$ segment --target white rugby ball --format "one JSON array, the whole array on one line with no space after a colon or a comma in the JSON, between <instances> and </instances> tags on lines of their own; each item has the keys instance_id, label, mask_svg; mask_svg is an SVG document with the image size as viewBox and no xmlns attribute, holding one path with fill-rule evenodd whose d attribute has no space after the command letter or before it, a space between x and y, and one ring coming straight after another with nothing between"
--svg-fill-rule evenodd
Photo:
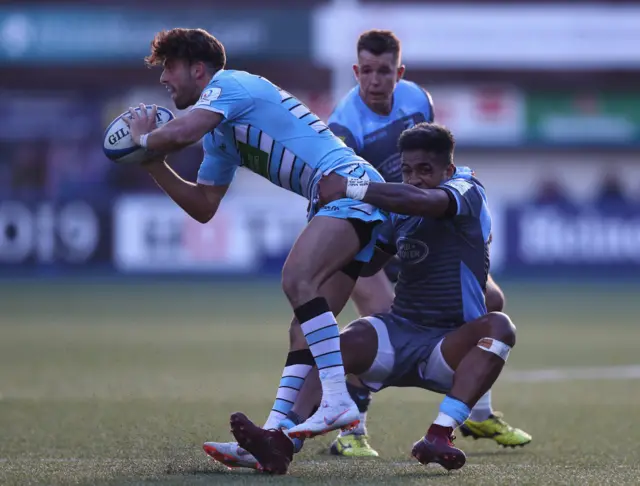
<instances>
[{"instance_id":1,"label":"white rugby ball","mask_svg":"<svg viewBox=\"0 0 640 486\"><path fill-rule=\"evenodd\" d=\"M123 113L113 120L107 128L104 135L103 148L105 155L111 160L120 164L140 164L148 160L150 155L145 149L135 144L129 132L129 128L123 119L132 117L128 111ZM156 126L159 127L174 119L174 115L168 108L157 106ZM150 105L146 105L147 112L150 116L153 107ZM140 108L135 108L138 113Z\"/></svg>"}]
</instances>

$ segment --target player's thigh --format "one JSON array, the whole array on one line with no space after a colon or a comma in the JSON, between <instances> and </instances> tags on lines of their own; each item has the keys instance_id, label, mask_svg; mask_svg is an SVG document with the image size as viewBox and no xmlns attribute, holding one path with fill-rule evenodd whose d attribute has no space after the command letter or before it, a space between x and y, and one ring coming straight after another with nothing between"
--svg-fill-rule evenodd
<instances>
[{"instance_id":1,"label":"player's thigh","mask_svg":"<svg viewBox=\"0 0 640 486\"><path fill-rule=\"evenodd\" d=\"M394 292L393 287L387 276L383 270L370 277L360 277L357 281L351 297L357 309L360 316L368 316L389 311L394 297Z\"/></svg>"},{"instance_id":2,"label":"player's thigh","mask_svg":"<svg viewBox=\"0 0 640 486\"><path fill-rule=\"evenodd\" d=\"M488 312L500 312L504 309L505 301L504 293L497 283L494 280L490 274L488 278L486 287L485 296L486 307Z\"/></svg>"},{"instance_id":3,"label":"player's thigh","mask_svg":"<svg viewBox=\"0 0 640 486\"><path fill-rule=\"evenodd\" d=\"M395 353L389 335L385 322L378 317L370 316L351 322L341 333L341 349L346 373L357 375L359 379L382 383L393 370Z\"/></svg>"},{"instance_id":4,"label":"player's thigh","mask_svg":"<svg viewBox=\"0 0 640 486\"><path fill-rule=\"evenodd\" d=\"M359 222L353 222L349 220L322 216L315 216L304 229L294 244L283 267L283 284L286 293L289 286L305 284L318 288L332 275L351 262L361 249L361 242Z\"/></svg>"},{"instance_id":5,"label":"player's thigh","mask_svg":"<svg viewBox=\"0 0 640 486\"><path fill-rule=\"evenodd\" d=\"M466 323L459 328L447 334L442 341L440 349L446 362L453 370L457 369L458 365L470 350L477 346L479 341L484 338L489 338L496 339L510 346L515 346L515 327L507 315L500 312L491 312L475 320Z\"/></svg>"}]
</instances>

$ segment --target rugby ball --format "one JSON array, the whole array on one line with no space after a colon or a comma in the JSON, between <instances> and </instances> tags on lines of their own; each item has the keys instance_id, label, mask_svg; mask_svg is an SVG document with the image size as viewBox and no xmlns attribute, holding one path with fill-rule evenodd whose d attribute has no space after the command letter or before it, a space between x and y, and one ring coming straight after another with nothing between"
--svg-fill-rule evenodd
<instances>
[{"instance_id":1,"label":"rugby ball","mask_svg":"<svg viewBox=\"0 0 640 486\"><path fill-rule=\"evenodd\" d=\"M149 159L150 155L145 149L135 144L130 134L129 129L124 120L125 117L130 118L131 114L127 111L119 116L110 123L106 130L104 135L103 148L105 155L111 160L119 164L140 164ZM156 126L159 127L174 119L174 115L168 108L157 106ZM153 107L146 104L147 114L151 114ZM135 108L138 113L140 108Z\"/></svg>"}]
</instances>

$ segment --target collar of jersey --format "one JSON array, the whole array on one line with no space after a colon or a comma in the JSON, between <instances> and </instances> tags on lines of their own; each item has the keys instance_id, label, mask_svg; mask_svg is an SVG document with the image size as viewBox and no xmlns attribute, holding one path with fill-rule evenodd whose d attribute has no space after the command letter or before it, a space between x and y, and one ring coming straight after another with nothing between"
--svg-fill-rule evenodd
<instances>
[{"instance_id":1,"label":"collar of jersey","mask_svg":"<svg viewBox=\"0 0 640 486\"><path fill-rule=\"evenodd\" d=\"M214 80L220 75L224 72L224 69L220 69L220 70L216 72L213 76L211 80L213 81Z\"/></svg>"}]
</instances>

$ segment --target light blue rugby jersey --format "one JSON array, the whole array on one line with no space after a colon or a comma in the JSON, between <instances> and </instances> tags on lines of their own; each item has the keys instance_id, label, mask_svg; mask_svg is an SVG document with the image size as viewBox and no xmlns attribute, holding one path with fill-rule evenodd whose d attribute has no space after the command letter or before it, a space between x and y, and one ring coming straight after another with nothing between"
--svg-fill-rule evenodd
<instances>
[{"instance_id":1,"label":"light blue rugby jersey","mask_svg":"<svg viewBox=\"0 0 640 486\"><path fill-rule=\"evenodd\" d=\"M404 80L400 80L395 87L391 112L387 116L374 113L360 97L358 85L354 87L338 104L329 119L329 128L359 155L376 168L387 182L402 182L400 154L398 147L398 139L403 131L421 122L433 122L434 118L433 102L430 94L414 82Z\"/></svg>"},{"instance_id":2,"label":"light blue rugby jersey","mask_svg":"<svg viewBox=\"0 0 640 486\"><path fill-rule=\"evenodd\" d=\"M323 174L347 165L364 161L331 132L325 123L296 98L264 78L243 71L221 70L215 74L192 109L206 109L222 114L225 118L214 131L205 135L203 142L205 154L198 173L198 183L210 185L226 185L232 182L237 167L243 166L283 188L310 199L313 186Z\"/></svg>"}]
</instances>

